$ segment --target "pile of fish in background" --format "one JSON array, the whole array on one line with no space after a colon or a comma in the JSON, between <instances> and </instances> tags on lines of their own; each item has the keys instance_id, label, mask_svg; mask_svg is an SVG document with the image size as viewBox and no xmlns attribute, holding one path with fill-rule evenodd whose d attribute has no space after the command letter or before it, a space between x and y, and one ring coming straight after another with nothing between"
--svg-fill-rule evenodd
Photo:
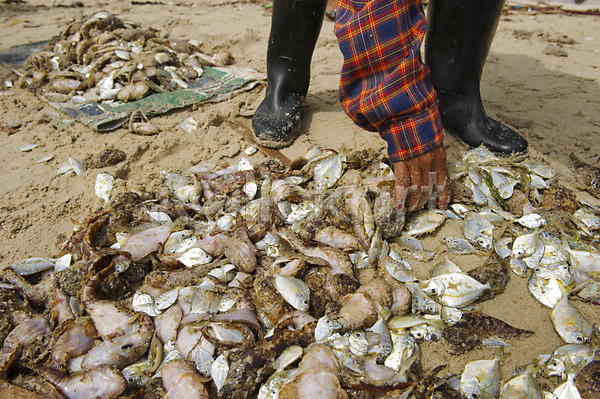
<instances>
[{"instance_id":1,"label":"pile of fish in background","mask_svg":"<svg viewBox=\"0 0 600 399\"><path fill-rule=\"evenodd\" d=\"M451 168L453 199L447 211L428 209L407 216L393 206L394 174L386 162L368 151L337 151L314 149L288 169L273 160L254 166L245 158L226 168L197 165L186 175L170 173L164 177L164 193L112 193L109 179L97 179L96 193L109 201L107 207L77 224L59 259L29 258L1 271L0 370L8 383L43 393L44 397L77 398L126 396L184 398L476 398L598 398L598 330L573 306L576 300L598 305L600 293L599 208L577 200L574 192L557 184L556 172L546 163L499 158L481 147L467 152L459 163ZM500 381L500 366L510 351L510 341L535 335L477 311L477 304L502 293L510 278L518 278L547 310L557 333L565 343L550 354L539 353L510 380ZM458 376L444 372L445 364L426 371L420 367L419 344L438 340L450 346L457 357L478 346L497 348L495 357L469 362ZM580 185L598 198L599 169L573 158L573 166ZM467 272L448 259L446 255L477 254L482 265ZM462 224L462 236L436 236L438 228L450 219ZM410 263L416 260L430 262L430 278L418 279ZM421 246L420 237L433 235L446 249L434 253Z\"/></svg>"},{"instance_id":2,"label":"pile of fish in background","mask_svg":"<svg viewBox=\"0 0 600 399\"><path fill-rule=\"evenodd\" d=\"M129 21L123 20L105 11L71 22L60 35L52 39L46 47L36 52L26 60L19 82L20 87L33 90L54 102L65 102L70 100L76 104L91 102L119 100L124 102L135 101L151 94L189 88L189 83L203 75L203 66L224 66L233 62L233 58L228 51L222 50L210 56L200 50L201 42L181 40Z\"/></svg>"}]
</instances>

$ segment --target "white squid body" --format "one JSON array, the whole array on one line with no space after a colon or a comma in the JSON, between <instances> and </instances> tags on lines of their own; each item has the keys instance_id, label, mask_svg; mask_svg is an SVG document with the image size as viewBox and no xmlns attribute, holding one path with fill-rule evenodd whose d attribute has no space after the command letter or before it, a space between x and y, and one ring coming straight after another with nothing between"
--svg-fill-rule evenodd
<instances>
[{"instance_id":1,"label":"white squid body","mask_svg":"<svg viewBox=\"0 0 600 399\"><path fill-rule=\"evenodd\" d=\"M156 333L160 340L164 343L170 340L177 340L177 330L179 326L183 316L183 311L181 307L177 304L173 305L166 311L154 319Z\"/></svg>"},{"instance_id":2,"label":"white squid body","mask_svg":"<svg viewBox=\"0 0 600 399\"><path fill-rule=\"evenodd\" d=\"M325 346L319 345L312 348L304 357L299 366L298 372L292 382L285 386L279 394L279 399L311 399L315 398L326 399L345 399L348 397L345 391L341 388L339 380L339 366L337 360L330 349Z\"/></svg>"},{"instance_id":3,"label":"white squid body","mask_svg":"<svg viewBox=\"0 0 600 399\"><path fill-rule=\"evenodd\" d=\"M207 389L202 382L202 378L196 369L193 363L182 359L178 359L169 362L164 365L161 372L164 387L167 389L166 399L210 399L210 395Z\"/></svg>"}]
</instances>

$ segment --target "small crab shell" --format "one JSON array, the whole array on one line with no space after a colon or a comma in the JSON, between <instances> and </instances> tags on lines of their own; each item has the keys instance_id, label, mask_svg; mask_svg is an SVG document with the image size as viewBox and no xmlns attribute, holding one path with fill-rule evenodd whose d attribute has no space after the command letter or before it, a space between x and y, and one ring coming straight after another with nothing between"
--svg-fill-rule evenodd
<instances>
[{"instance_id":1,"label":"small crab shell","mask_svg":"<svg viewBox=\"0 0 600 399\"><path fill-rule=\"evenodd\" d=\"M275 285L278 291L285 300L296 309L306 311L308 310L310 303L309 299L310 297L310 291L306 285L302 280L289 276L276 275L275 278Z\"/></svg>"}]
</instances>

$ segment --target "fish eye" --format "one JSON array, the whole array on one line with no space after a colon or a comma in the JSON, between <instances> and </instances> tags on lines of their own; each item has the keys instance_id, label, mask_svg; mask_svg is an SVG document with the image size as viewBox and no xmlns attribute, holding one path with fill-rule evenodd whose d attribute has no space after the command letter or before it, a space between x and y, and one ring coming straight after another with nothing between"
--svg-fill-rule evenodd
<instances>
[{"instance_id":1,"label":"fish eye","mask_svg":"<svg viewBox=\"0 0 600 399\"><path fill-rule=\"evenodd\" d=\"M536 267L534 270L534 272L540 272L541 270L541 268L540 267Z\"/></svg>"},{"instance_id":2,"label":"fish eye","mask_svg":"<svg viewBox=\"0 0 600 399\"><path fill-rule=\"evenodd\" d=\"M475 393L473 393L469 396L470 398L475 399L479 398L479 394L474 392Z\"/></svg>"},{"instance_id":3,"label":"fish eye","mask_svg":"<svg viewBox=\"0 0 600 399\"><path fill-rule=\"evenodd\" d=\"M579 337L578 335L575 339L577 343L583 343L585 341L584 337L579 335Z\"/></svg>"},{"instance_id":4,"label":"fish eye","mask_svg":"<svg viewBox=\"0 0 600 399\"><path fill-rule=\"evenodd\" d=\"M430 306L427 306L426 310L431 314L435 313L436 310L434 306L432 305L428 305Z\"/></svg>"},{"instance_id":5,"label":"fish eye","mask_svg":"<svg viewBox=\"0 0 600 399\"><path fill-rule=\"evenodd\" d=\"M420 339L424 338L423 337L423 333L421 332L416 332L414 333L415 337L415 338Z\"/></svg>"},{"instance_id":6,"label":"fish eye","mask_svg":"<svg viewBox=\"0 0 600 399\"><path fill-rule=\"evenodd\" d=\"M306 299L304 299L303 302L304 305L309 305L309 301Z\"/></svg>"},{"instance_id":7,"label":"fish eye","mask_svg":"<svg viewBox=\"0 0 600 399\"><path fill-rule=\"evenodd\" d=\"M430 287L429 292L430 295L434 295L434 296L438 294L438 290L435 288L431 288Z\"/></svg>"},{"instance_id":8,"label":"fish eye","mask_svg":"<svg viewBox=\"0 0 600 399\"><path fill-rule=\"evenodd\" d=\"M361 337L361 333L359 332L355 332L354 335L356 338L360 338Z\"/></svg>"}]
</instances>

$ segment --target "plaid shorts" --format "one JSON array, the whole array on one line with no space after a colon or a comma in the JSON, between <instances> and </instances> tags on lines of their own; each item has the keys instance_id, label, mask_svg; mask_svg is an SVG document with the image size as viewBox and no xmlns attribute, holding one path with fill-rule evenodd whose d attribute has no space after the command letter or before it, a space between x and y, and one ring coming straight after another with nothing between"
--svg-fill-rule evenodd
<instances>
[{"instance_id":1,"label":"plaid shorts","mask_svg":"<svg viewBox=\"0 0 600 399\"><path fill-rule=\"evenodd\" d=\"M345 111L358 126L370 131L377 131L388 144L388 154L392 162L410 159L434 149L442 144L443 134L436 93L429 79L429 69L421 60L420 47L427 28L427 23L420 0L338 0L338 9L335 24L335 31L344 60L340 80L340 101Z\"/></svg>"}]
</instances>

